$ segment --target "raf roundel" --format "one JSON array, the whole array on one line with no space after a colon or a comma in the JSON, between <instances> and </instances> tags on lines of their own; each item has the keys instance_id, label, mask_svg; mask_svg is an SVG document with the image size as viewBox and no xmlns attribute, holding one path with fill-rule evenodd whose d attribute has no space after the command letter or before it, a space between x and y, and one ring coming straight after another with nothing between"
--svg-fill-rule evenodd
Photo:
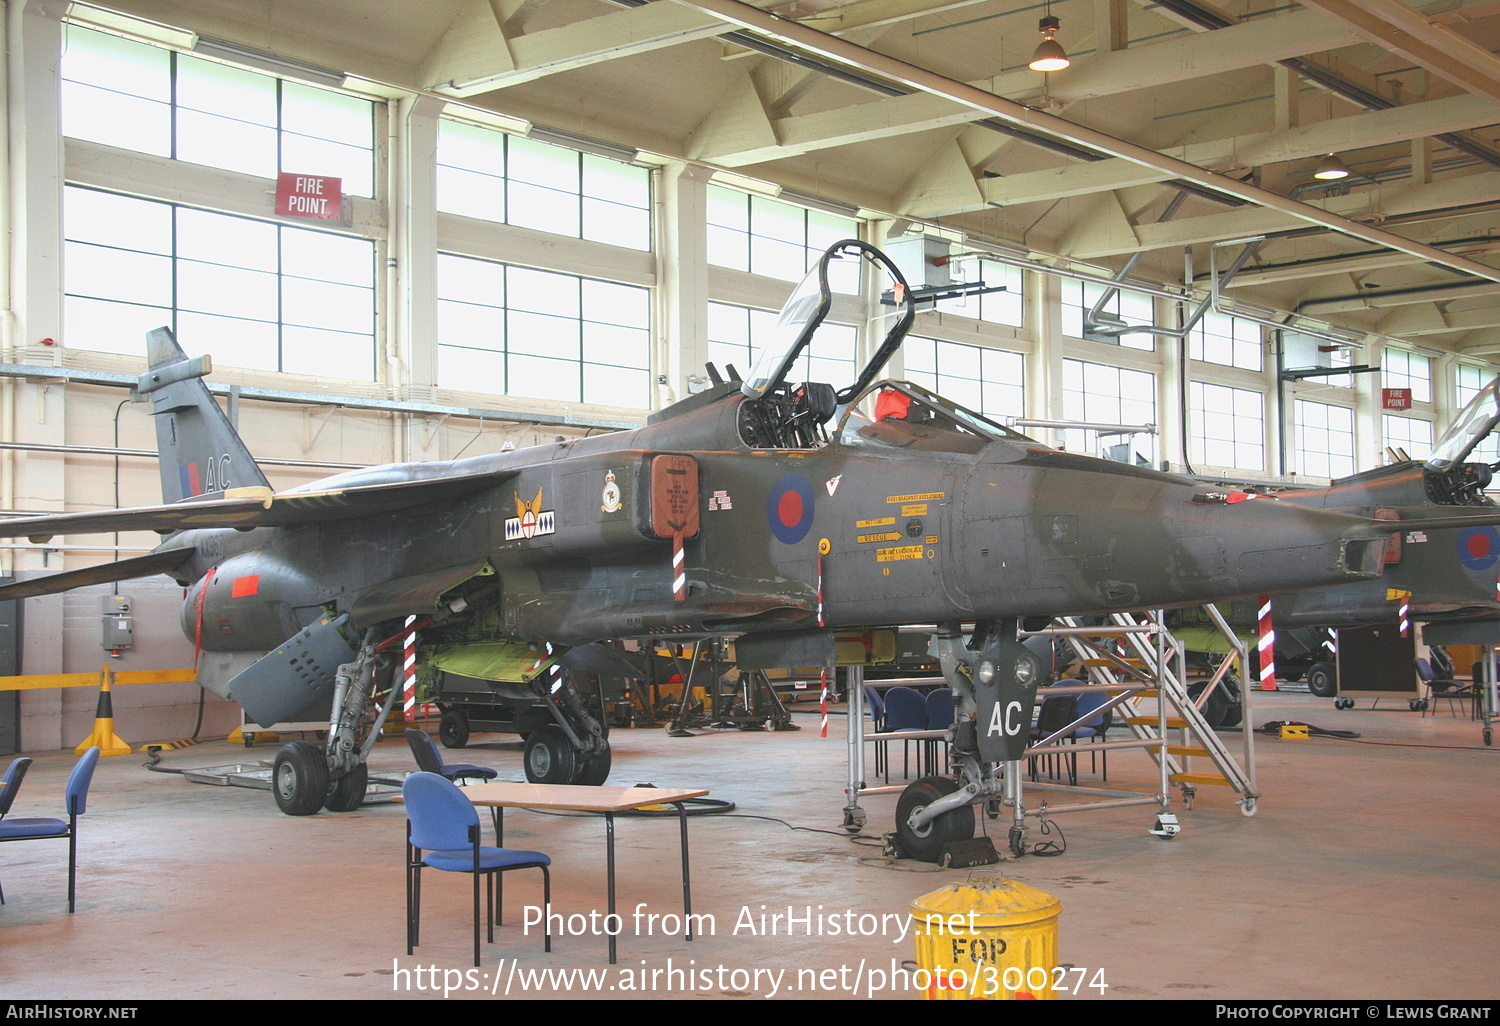
<instances>
[{"instance_id":1,"label":"raf roundel","mask_svg":"<svg viewBox=\"0 0 1500 1026\"><path fill-rule=\"evenodd\" d=\"M807 479L798 474L786 474L777 481L771 489L767 503L767 518L773 534L782 543L795 544L806 536L813 522L815 509L814 493Z\"/></svg>"},{"instance_id":2,"label":"raf roundel","mask_svg":"<svg viewBox=\"0 0 1500 1026\"><path fill-rule=\"evenodd\" d=\"M1500 557L1500 533L1492 526L1479 526L1461 530L1457 542L1458 555L1463 565L1472 570L1483 571L1493 568Z\"/></svg>"}]
</instances>

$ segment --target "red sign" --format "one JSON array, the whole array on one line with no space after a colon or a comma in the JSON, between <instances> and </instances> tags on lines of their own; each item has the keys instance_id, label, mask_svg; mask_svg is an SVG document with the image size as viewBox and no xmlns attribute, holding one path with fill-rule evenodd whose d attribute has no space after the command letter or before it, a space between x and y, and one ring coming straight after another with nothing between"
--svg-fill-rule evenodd
<instances>
[{"instance_id":1,"label":"red sign","mask_svg":"<svg viewBox=\"0 0 1500 1026\"><path fill-rule=\"evenodd\" d=\"M276 215L321 219L342 220L342 205L341 178L287 173L280 173L277 181L275 211Z\"/></svg>"},{"instance_id":2,"label":"red sign","mask_svg":"<svg viewBox=\"0 0 1500 1026\"><path fill-rule=\"evenodd\" d=\"M1382 410L1409 410L1411 406L1411 390L1407 388L1382 388Z\"/></svg>"}]
</instances>

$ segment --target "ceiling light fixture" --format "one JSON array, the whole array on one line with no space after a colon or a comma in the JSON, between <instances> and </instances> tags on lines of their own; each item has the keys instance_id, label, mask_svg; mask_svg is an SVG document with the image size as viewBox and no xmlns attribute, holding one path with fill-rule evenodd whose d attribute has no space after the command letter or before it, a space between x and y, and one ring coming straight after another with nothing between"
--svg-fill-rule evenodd
<instances>
[{"instance_id":1,"label":"ceiling light fixture","mask_svg":"<svg viewBox=\"0 0 1500 1026\"><path fill-rule=\"evenodd\" d=\"M1347 178L1352 172L1340 157L1334 153L1330 153L1320 161L1313 172L1313 177L1318 180L1331 181Z\"/></svg>"},{"instance_id":2,"label":"ceiling light fixture","mask_svg":"<svg viewBox=\"0 0 1500 1026\"><path fill-rule=\"evenodd\" d=\"M1059 19L1049 13L1040 19L1038 26L1044 37L1036 49L1028 65L1033 70L1043 72L1057 71L1067 68L1071 63L1063 47L1053 38L1061 26Z\"/></svg>"}]
</instances>

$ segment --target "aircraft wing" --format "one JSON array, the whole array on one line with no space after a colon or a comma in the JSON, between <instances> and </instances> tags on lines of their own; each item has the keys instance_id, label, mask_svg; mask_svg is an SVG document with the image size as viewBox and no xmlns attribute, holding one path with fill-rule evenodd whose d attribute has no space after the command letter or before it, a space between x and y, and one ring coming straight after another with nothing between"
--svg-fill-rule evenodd
<instances>
[{"instance_id":1,"label":"aircraft wing","mask_svg":"<svg viewBox=\"0 0 1500 1026\"><path fill-rule=\"evenodd\" d=\"M262 488L232 489L221 496L147 507L41 515L0 520L0 537L25 537L37 543L58 535L148 530L164 533L201 528L249 528L269 526L288 526L353 519L436 503L456 501L492 487L516 473L507 469L457 478L395 482L322 491L274 493Z\"/></svg>"},{"instance_id":2,"label":"aircraft wing","mask_svg":"<svg viewBox=\"0 0 1500 1026\"><path fill-rule=\"evenodd\" d=\"M196 551L191 547L183 547L148 554L98 566L0 585L0 601L19 599L64 592L80 587L132 579L168 572L185 562Z\"/></svg>"}]
</instances>

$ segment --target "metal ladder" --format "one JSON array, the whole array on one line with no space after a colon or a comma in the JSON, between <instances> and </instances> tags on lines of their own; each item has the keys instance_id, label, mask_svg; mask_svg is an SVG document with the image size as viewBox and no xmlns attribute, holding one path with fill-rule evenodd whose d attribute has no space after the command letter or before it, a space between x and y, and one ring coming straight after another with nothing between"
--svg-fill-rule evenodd
<instances>
[{"instance_id":1,"label":"metal ladder","mask_svg":"<svg viewBox=\"0 0 1500 1026\"><path fill-rule=\"evenodd\" d=\"M1159 613L1112 613L1106 624L1091 628L1077 623L1078 618L1060 618L1053 634L1060 634L1085 664L1092 691L1102 687L1119 694L1109 707L1118 707L1137 742L1159 764L1162 791L1178 787L1189 810L1199 785L1229 786L1241 796L1237 801L1245 815L1253 815L1258 797L1254 777L1253 730L1244 730L1243 766L1204 717L1202 709L1236 663L1241 667L1240 680L1245 682L1246 650L1217 609L1207 605L1206 612L1235 655L1222 661L1195 700L1189 693L1184 671L1185 663L1182 644L1171 635ZM1248 721L1249 687L1241 685L1242 716ZM1141 707L1141 699L1154 699L1156 708L1150 714ZM1194 764L1207 759L1212 768Z\"/></svg>"}]
</instances>

